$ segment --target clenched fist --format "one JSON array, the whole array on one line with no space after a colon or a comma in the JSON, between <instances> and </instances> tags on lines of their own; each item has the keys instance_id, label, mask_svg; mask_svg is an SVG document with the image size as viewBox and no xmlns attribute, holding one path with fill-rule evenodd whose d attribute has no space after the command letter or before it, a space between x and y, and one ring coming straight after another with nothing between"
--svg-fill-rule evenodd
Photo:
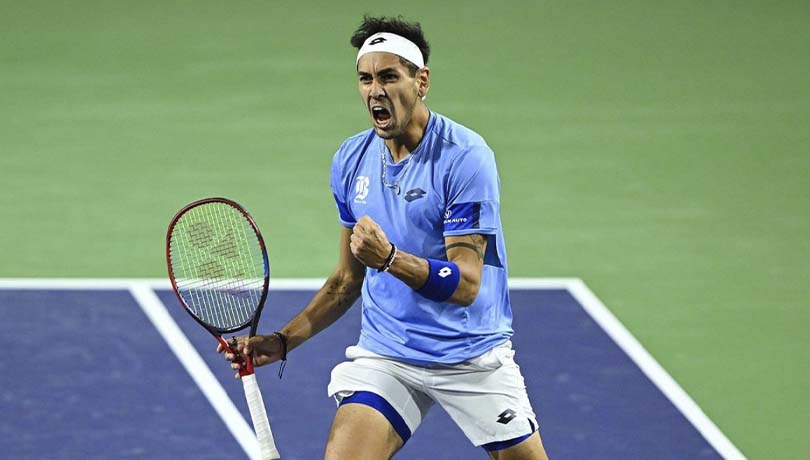
<instances>
[{"instance_id":1,"label":"clenched fist","mask_svg":"<svg viewBox=\"0 0 810 460\"><path fill-rule=\"evenodd\" d=\"M374 220L367 216L363 216L358 221L354 227L351 237L350 248L354 256L362 263L368 267L377 269L383 266L391 251L391 244L382 229Z\"/></svg>"}]
</instances>

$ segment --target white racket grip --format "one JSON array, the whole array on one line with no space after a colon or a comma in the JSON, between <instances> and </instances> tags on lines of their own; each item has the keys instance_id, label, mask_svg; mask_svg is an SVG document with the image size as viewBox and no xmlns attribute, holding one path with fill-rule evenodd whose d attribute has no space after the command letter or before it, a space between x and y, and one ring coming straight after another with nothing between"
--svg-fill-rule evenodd
<instances>
[{"instance_id":1,"label":"white racket grip","mask_svg":"<svg viewBox=\"0 0 810 460\"><path fill-rule=\"evenodd\" d=\"M241 377L243 384L248 406L260 448L260 456L261 460L272 460L281 459L275 444L264 403L256 378L255 373Z\"/></svg>"}]
</instances>

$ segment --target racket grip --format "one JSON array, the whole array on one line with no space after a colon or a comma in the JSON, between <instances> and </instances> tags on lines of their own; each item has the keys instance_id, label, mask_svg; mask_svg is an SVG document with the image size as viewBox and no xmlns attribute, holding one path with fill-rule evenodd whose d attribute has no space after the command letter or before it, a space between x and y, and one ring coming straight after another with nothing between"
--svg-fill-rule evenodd
<instances>
[{"instance_id":1,"label":"racket grip","mask_svg":"<svg viewBox=\"0 0 810 460\"><path fill-rule=\"evenodd\" d=\"M241 377L243 384L247 402L255 432L258 440L261 460L273 460L280 459L280 455L276 447L263 400L256 378L255 374L249 374Z\"/></svg>"}]
</instances>

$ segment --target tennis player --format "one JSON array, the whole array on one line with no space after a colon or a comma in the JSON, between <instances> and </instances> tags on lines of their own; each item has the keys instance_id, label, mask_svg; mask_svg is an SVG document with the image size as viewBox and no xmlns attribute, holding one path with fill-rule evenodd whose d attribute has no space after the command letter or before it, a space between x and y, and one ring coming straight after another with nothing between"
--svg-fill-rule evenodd
<instances>
[{"instance_id":1,"label":"tennis player","mask_svg":"<svg viewBox=\"0 0 810 460\"><path fill-rule=\"evenodd\" d=\"M482 447L495 460L546 460L539 430L510 341L512 315L507 284L507 259L499 212L499 179L492 150L477 133L429 109L424 100L430 88L429 49L419 23L408 23L399 18L366 17L350 40L358 50L356 61L359 92L373 127L345 140L334 156L331 173L331 185L342 227L338 266L308 305L279 332L250 339L239 338L240 353L252 353L258 366L274 362L337 320L361 297L362 301L362 326L358 344L345 350L347 361L335 366L327 392L337 400L338 406L326 449L325 459L390 459L410 438L435 403L445 410L474 445ZM225 354L235 369L239 368L235 355Z\"/></svg>"}]
</instances>

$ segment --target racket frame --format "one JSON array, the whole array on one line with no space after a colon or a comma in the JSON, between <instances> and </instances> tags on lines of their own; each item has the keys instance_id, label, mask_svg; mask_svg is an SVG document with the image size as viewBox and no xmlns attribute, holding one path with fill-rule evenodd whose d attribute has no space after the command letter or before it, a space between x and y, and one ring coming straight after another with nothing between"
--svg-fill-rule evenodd
<instances>
[{"instance_id":1,"label":"racket frame","mask_svg":"<svg viewBox=\"0 0 810 460\"><path fill-rule=\"evenodd\" d=\"M211 333L228 352L238 355L222 337L223 334L233 333L244 329L250 325L249 337L255 336L260 318L269 290L269 277L270 273L269 260L264 240L261 233L252 216L239 204L232 200L222 197L212 197L195 201L185 206L175 214L169 225L166 238L166 256L169 278L176 296L183 307L195 321ZM171 250L172 234L179 219L190 210L199 206L212 203L220 203L230 206L240 212L248 222L257 237L262 254L264 267L264 275L262 291L259 302L251 320L245 323L228 328L220 328L207 324L194 314L189 306L181 295L174 274L172 267ZM239 372L241 376L249 375L254 373L254 368L251 357L246 358Z\"/></svg>"}]
</instances>

